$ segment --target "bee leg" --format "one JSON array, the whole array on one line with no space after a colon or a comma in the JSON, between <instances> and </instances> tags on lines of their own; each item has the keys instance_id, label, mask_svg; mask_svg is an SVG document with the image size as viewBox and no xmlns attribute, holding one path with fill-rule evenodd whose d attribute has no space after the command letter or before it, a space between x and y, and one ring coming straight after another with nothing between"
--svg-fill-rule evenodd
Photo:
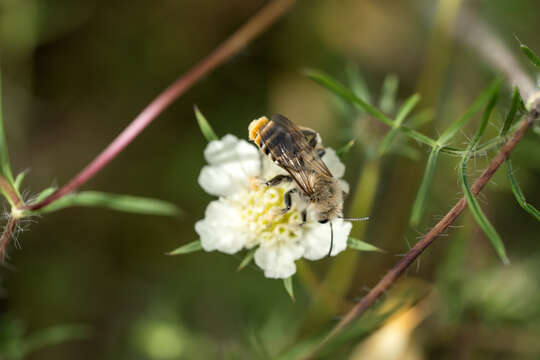
<instances>
[{"instance_id":1,"label":"bee leg","mask_svg":"<svg viewBox=\"0 0 540 360\"><path fill-rule=\"evenodd\" d=\"M319 157L320 158L321 158L325 155L325 151L326 152L324 148L319 148L321 149L317 149L317 153Z\"/></svg>"},{"instance_id":2,"label":"bee leg","mask_svg":"<svg viewBox=\"0 0 540 360\"><path fill-rule=\"evenodd\" d=\"M307 209L303 209L305 210L302 210L301 215L302 219L302 223L299 225L304 225L307 221Z\"/></svg>"},{"instance_id":3,"label":"bee leg","mask_svg":"<svg viewBox=\"0 0 540 360\"><path fill-rule=\"evenodd\" d=\"M280 211L282 212L280 213L284 214L289 211L292 205L292 194L296 193L298 190L295 188L293 188L285 193L284 196L284 202L286 207Z\"/></svg>"},{"instance_id":4,"label":"bee leg","mask_svg":"<svg viewBox=\"0 0 540 360\"><path fill-rule=\"evenodd\" d=\"M291 182L293 180L291 176L287 175L278 175L265 182L265 185L268 186L274 186L279 184L285 181L287 182Z\"/></svg>"}]
</instances>

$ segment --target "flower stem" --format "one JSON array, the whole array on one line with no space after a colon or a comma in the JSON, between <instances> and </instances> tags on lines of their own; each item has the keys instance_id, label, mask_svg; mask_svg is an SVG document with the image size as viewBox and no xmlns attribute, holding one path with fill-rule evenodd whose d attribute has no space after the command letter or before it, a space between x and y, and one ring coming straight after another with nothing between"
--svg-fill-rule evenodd
<instances>
[{"instance_id":1,"label":"flower stem","mask_svg":"<svg viewBox=\"0 0 540 360\"><path fill-rule=\"evenodd\" d=\"M12 207L15 208L19 208L23 203L23 202L18 193L10 184L4 177L0 176L0 190L4 195L7 199Z\"/></svg>"},{"instance_id":2,"label":"flower stem","mask_svg":"<svg viewBox=\"0 0 540 360\"><path fill-rule=\"evenodd\" d=\"M450 211L413 247L408 252L379 282L364 298L352 308L315 349L309 358L325 345L346 327L360 316L375 303L375 301L391 287L394 282L416 259L428 246L450 226L463 211L467 205L465 197L462 197ZM476 196L489 181L500 166L508 157L517 144L523 137L531 125L539 116L540 111L539 106L534 108L527 114L519 127L493 159L489 165L475 182L471 189L472 193Z\"/></svg>"},{"instance_id":3,"label":"flower stem","mask_svg":"<svg viewBox=\"0 0 540 360\"><path fill-rule=\"evenodd\" d=\"M176 99L213 70L244 47L271 25L297 1L295 0L276 0L269 3L217 48L185 74L175 81L152 101L96 158L64 186L40 202L29 205L24 209L38 210L57 200L75 190L95 175L110 162L128 145L159 115Z\"/></svg>"},{"instance_id":4,"label":"flower stem","mask_svg":"<svg viewBox=\"0 0 540 360\"><path fill-rule=\"evenodd\" d=\"M10 216L6 225L0 237L0 262L4 263L3 262L6 252L7 247L11 241L12 238L17 226L18 219L17 219L12 216Z\"/></svg>"}]
</instances>

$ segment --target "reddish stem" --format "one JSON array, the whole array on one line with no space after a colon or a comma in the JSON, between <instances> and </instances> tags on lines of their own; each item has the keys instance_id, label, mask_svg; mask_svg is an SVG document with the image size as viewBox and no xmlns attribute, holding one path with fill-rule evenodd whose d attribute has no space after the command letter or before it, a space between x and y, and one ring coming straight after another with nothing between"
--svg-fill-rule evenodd
<instances>
[{"instance_id":1,"label":"reddish stem","mask_svg":"<svg viewBox=\"0 0 540 360\"><path fill-rule=\"evenodd\" d=\"M187 73L179 78L159 95L130 123L126 129L89 164L78 174L64 186L40 202L26 206L25 209L38 210L57 200L75 190L91 178L110 162L128 145L160 114L177 98L206 75L245 46L274 22L287 10L294 4L296 0L276 0L271 2L256 14L242 27L205 58L197 64Z\"/></svg>"},{"instance_id":2,"label":"reddish stem","mask_svg":"<svg viewBox=\"0 0 540 360\"><path fill-rule=\"evenodd\" d=\"M353 307L331 331L321 343L305 358L310 359L332 339L371 307L381 295L385 293L408 267L453 223L466 207L467 203L465 197L462 197L455 205L416 245L411 248L403 258L380 280L376 286ZM539 110L535 106L527 115L521 125L492 160L490 164L472 186L471 191L475 196L478 195L500 166L508 157L517 144L523 137L533 122L539 115Z\"/></svg>"},{"instance_id":3,"label":"reddish stem","mask_svg":"<svg viewBox=\"0 0 540 360\"><path fill-rule=\"evenodd\" d=\"M16 219L12 216L10 216L5 226L1 236L0 237L0 262L2 262L3 263L8 245L9 245L17 227L18 220Z\"/></svg>"}]
</instances>

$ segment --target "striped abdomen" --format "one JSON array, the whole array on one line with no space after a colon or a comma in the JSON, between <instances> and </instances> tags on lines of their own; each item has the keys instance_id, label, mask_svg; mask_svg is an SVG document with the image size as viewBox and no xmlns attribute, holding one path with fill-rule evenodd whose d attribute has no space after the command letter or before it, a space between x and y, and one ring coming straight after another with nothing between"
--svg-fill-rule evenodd
<instances>
[{"instance_id":1,"label":"striped abdomen","mask_svg":"<svg viewBox=\"0 0 540 360\"><path fill-rule=\"evenodd\" d=\"M288 139L289 136L284 132L283 128L267 118L264 116L251 122L248 128L250 140L254 142L265 154L270 156L273 161L278 161L272 153L272 148L276 147L279 143L283 144L285 139Z\"/></svg>"}]
</instances>

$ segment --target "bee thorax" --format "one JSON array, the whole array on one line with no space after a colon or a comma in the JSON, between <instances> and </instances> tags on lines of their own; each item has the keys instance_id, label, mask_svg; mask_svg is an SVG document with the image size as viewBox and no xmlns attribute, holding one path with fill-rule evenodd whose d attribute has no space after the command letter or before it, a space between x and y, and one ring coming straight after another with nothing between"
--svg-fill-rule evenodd
<instances>
[{"instance_id":1,"label":"bee thorax","mask_svg":"<svg viewBox=\"0 0 540 360\"><path fill-rule=\"evenodd\" d=\"M311 209L316 221L323 221L327 220L331 221L336 218L342 216L343 201L341 188L336 178L329 177L319 177L316 182L314 188L315 189L314 194L311 198Z\"/></svg>"}]
</instances>

